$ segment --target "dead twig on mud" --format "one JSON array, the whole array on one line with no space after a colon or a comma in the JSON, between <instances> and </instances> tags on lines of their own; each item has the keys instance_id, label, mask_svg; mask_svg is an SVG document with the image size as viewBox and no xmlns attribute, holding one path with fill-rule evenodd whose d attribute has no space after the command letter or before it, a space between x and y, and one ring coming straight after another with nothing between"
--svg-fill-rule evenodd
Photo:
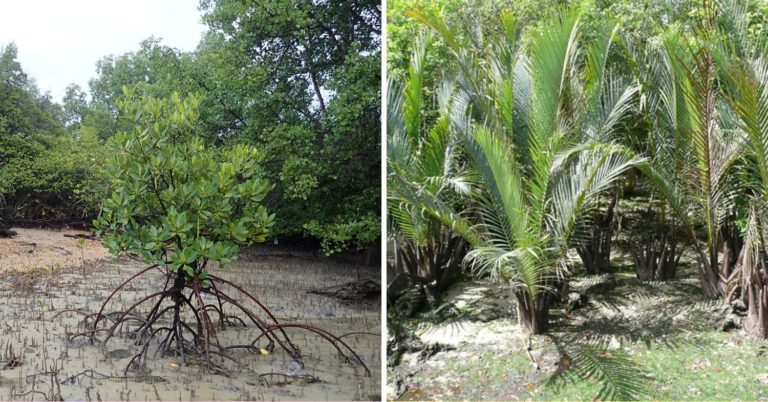
<instances>
[{"instance_id":1,"label":"dead twig on mud","mask_svg":"<svg viewBox=\"0 0 768 402\"><path fill-rule=\"evenodd\" d=\"M60 385L58 381L58 370L51 370L49 371L29 375L25 378L28 384L30 382L29 378L32 377L32 389L23 393L17 394L15 392L15 385L11 391L11 398L13 399L22 398L31 394L42 394L46 401L63 401L63 397L61 395ZM50 376L50 391L47 395L46 393L35 389L35 386L37 382L37 377L43 375Z\"/></svg>"},{"instance_id":2,"label":"dead twig on mud","mask_svg":"<svg viewBox=\"0 0 768 402\"><path fill-rule=\"evenodd\" d=\"M49 401L51 399L49 399L47 394L41 391L33 389L23 393L19 394L12 392L11 397L12 399L22 398L31 394L41 394L45 400L45 401Z\"/></svg>"},{"instance_id":3,"label":"dead twig on mud","mask_svg":"<svg viewBox=\"0 0 768 402\"><path fill-rule=\"evenodd\" d=\"M99 380L124 380L129 378L125 376L116 376L104 374L91 369L88 369L81 372L71 376L61 381L60 380L60 384L75 384L76 382L81 376Z\"/></svg>"},{"instance_id":4,"label":"dead twig on mud","mask_svg":"<svg viewBox=\"0 0 768 402\"><path fill-rule=\"evenodd\" d=\"M274 385L280 387L291 384L295 382L300 382L303 384L308 384L321 382L320 378L307 374L296 374L274 373L265 373L258 376L261 384L265 386L270 386ZM275 382L275 377L282 379Z\"/></svg>"}]
</instances>

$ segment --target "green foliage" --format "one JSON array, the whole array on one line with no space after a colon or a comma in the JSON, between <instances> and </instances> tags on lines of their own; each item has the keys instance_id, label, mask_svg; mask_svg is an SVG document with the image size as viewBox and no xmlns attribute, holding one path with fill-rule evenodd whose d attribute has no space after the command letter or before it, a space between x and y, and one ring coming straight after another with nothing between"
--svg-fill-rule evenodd
<instances>
[{"instance_id":1,"label":"green foliage","mask_svg":"<svg viewBox=\"0 0 768 402\"><path fill-rule=\"evenodd\" d=\"M366 215L354 221L350 219L339 223L331 223L321 224L316 221L311 221L305 225L305 229L312 235L320 239L323 252L327 255L341 252L348 249L355 250L360 250L375 244L376 240L380 238L380 218L376 215Z\"/></svg>"},{"instance_id":2,"label":"green foliage","mask_svg":"<svg viewBox=\"0 0 768 402\"><path fill-rule=\"evenodd\" d=\"M413 280L425 283L433 290L445 290L454 280L465 252L464 243L460 236L465 236L469 242L477 243L477 237L469 230L470 224L453 212L466 200L473 187L472 172L463 161L462 145L450 127L451 100L456 89L454 82L445 81L438 92L439 109L435 123L425 121L429 108L425 103L425 78L428 66L426 57L431 40L431 35L424 35L417 40L406 79L401 87L390 81L388 95L388 188L387 192L389 227L388 236L395 246L395 267L401 272L408 273Z\"/></svg>"},{"instance_id":3,"label":"green foliage","mask_svg":"<svg viewBox=\"0 0 768 402\"><path fill-rule=\"evenodd\" d=\"M81 119L98 130L100 137L106 140L120 129L128 129L118 123L117 116L118 112L117 101L122 95L123 86L134 87L140 93L157 97L169 97L175 90L187 93L198 91L199 86L195 84L191 72L194 64L189 54L182 53L175 49L162 45L159 39L151 37L141 42L138 50L117 56L112 55L106 56L99 60L96 65L97 76L89 81L91 101L86 110L80 113ZM65 109L78 109L79 103L76 89L71 97L64 97ZM201 127L199 134L204 134L209 127ZM200 113L206 113L204 107ZM204 122L206 116L201 116Z\"/></svg>"},{"instance_id":4,"label":"green foliage","mask_svg":"<svg viewBox=\"0 0 768 402\"><path fill-rule=\"evenodd\" d=\"M64 123L69 127L79 125L83 120L88 110L88 103L86 98L86 94L78 84L70 84L65 90L65 94L62 101L62 105L64 116Z\"/></svg>"},{"instance_id":5,"label":"green foliage","mask_svg":"<svg viewBox=\"0 0 768 402\"><path fill-rule=\"evenodd\" d=\"M168 264L173 271L183 268L189 277L203 278L208 261L217 261L222 265L235 260L241 245L264 241L275 218L261 203L272 186L261 177L261 154L254 148L242 144L218 151L207 147L201 138L193 134L200 101L198 97L190 96L182 99L175 93L170 99L149 97L124 88L124 99L117 102L122 122L133 127L130 131L117 133L107 144L115 156L108 169L113 191L104 202L102 215L94 224L97 229L105 230L104 243L114 255L125 253L141 256L147 263Z\"/></svg>"},{"instance_id":6,"label":"green foliage","mask_svg":"<svg viewBox=\"0 0 768 402\"><path fill-rule=\"evenodd\" d=\"M429 215L467 240L472 248L465 259L479 272L488 273L513 287L521 310L533 315L528 317L520 316L521 323L534 332L544 331L548 307L546 297L556 279L564 276L568 263L568 248L576 241L586 213L594 207L597 196L618 181L624 173L645 160L611 141L631 107L636 88L608 74L605 60L612 34L606 29L599 45L588 49L586 62L580 58L580 12L566 9L546 20L547 30L533 32L529 41L522 43L516 22L509 16L502 16L503 28L484 43L466 49L456 28L448 26L444 17L413 10L413 14L438 33L450 47L460 74L455 83L449 82L444 87L457 86L456 95L440 96L455 103L450 109L446 100L442 102L436 127L424 133L416 112L421 91L420 62L413 63L403 100L403 118L389 121L393 132L389 139L394 182L401 180L412 182L389 186L396 191L407 189L412 196L393 195L389 197L395 217L407 215L393 208L401 208L415 216ZM479 181L470 193L473 208L464 211L451 208L440 202L435 189L450 188L451 161L444 150L454 150L452 135L463 140ZM419 159L440 179L414 180L408 171L421 166ZM395 219L401 230L413 234L419 226Z\"/></svg>"},{"instance_id":7,"label":"green foliage","mask_svg":"<svg viewBox=\"0 0 768 402\"><path fill-rule=\"evenodd\" d=\"M315 155L317 151L314 145L315 134L311 128L302 124L279 126L263 133L263 141L259 141L260 147L266 154L265 165L272 166L275 170L279 169L279 177L285 188L285 198L289 199L294 198L306 199L317 186L318 177L328 173L323 170L326 166L317 163Z\"/></svg>"},{"instance_id":8,"label":"green foliage","mask_svg":"<svg viewBox=\"0 0 768 402\"><path fill-rule=\"evenodd\" d=\"M27 78L16 58L17 51L14 44L0 50L0 191L4 199L4 219L23 220L67 221L94 216L98 209L104 186L102 147L93 130L87 127L74 128L67 133L61 121L61 111L44 96L40 96L35 86Z\"/></svg>"},{"instance_id":9,"label":"green foliage","mask_svg":"<svg viewBox=\"0 0 768 402\"><path fill-rule=\"evenodd\" d=\"M30 81L17 60L18 51L15 45L12 43L0 49L0 133L14 135L21 138L30 138L38 134L45 133L55 134L61 132L61 125L56 119L56 112L48 99L40 95L34 83Z\"/></svg>"},{"instance_id":10,"label":"green foliage","mask_svg":"<svg viewBox=\"0 0 768 402\"><path fill-rule=\"evenodd\" d=\"M502 12L510 12L516 20L526 21L553 9L560 2L555 0L539 1L520 1L510 2L495 0L491 1L483 0L393 0L388 3L388 27L387 50L388 76L393 80L401 80L407 75L411 54L415 51L414 38L418 37L423 27L414 11L427 16L442 15L446 18L446 25L455 28L455 35L460 42L467 42L470 38L477 39L496 32L498 17ZM434 88L440 77L440 70L452 61L450 46L443 38L437 38L426 54L425 88Z\"/></svg>"},{"instance_id":11,"label":"green foliage","mask_svg":"<svg viewBox=\"0 0 768 402\"><path fill-rule=\"evenodd\" d=\"M133 88L137 96L167 98L174 92L200 94L199 116L190 130L208 147L226 149L236 144L249 144L263 151L261 176L276 186L263 203L280 217L270 231L277 236L318 237L332 250L340 246L363 247L363 238L375 245L373 217L380 214L380 59L380 2L368 0L323 4L274 0L247 4L229 0L208 0L199 2L204 21L209 27L195 52L183 52L163 44L160 39L151 37L141 42L135 51L103 57L96 65L96 75L89 83L90 100L78 85L68 86L61 107L38 93L19 65L14 44L3 50L0 60L0 76L5 84L0 90L0 134L10 133L14 136L0 136L0 157L4 158L4 188L10 211L21 210L23 218L40 218L43 210L62 218L92 212L95 198L107 180L86 156L96 150L90 142L81 152L65 157L71 138L79 138L78 130L94 131L101 142L120 132L131 132L133 122L117 119L123 85ZM50 194L37 195L43 179L59 183ZM51 204L33 211L27 205ZM50 164L67 166L58 173Z\"/></svg>"},{"instance_id":12,"label":"green foliage","mask_svg":"<svg viewBox=\"0 0 768 402\"><path fill-rule=\"evenodd\" d=\"M68 135L50 139L47 147L30 159L12 161L2 172L4 181L13 191L13 202L16 209L15 219L48 219L59 221L88 218L96 215L106 188L105 162L104 157L105 148L98 139L93 129L83 127Z\"/></svg>"},{"instance_id":13,"label":"green foliage","mask_svg":"<svg viewBox=\"0 0 768 402\"><path fill-rule=\"evenodd\" d=\"M748 400L758 398L765 393L765 384L761 377L764 372L765 355L760 353L761 342L746 340L738 332L700 331L682 331L668 336L661 342L648 345L641 343L628 344L621 349L603 351L597 346L597 356L622 359L628 357L635 361L633 365L637 376L647 382L643 385L646 391L636 398L643 400L711 400L739 399ZM576 374L578 362L574 356L573 372L558 376L545 387L538 388L530 397L535 400L594 400L605 386L591 378L582 381Z\"/></svg>"},{"instance_id":14,"label":"green foliage","mask_svg":"<svg viewBox=\"0 0 768 402\"><path fill-rule=\"evenodd\" d=\"M209 0L201 3L205 21L211 29L201 44L196 60L198 70L191 70L206 104L214 113L202 119L207 126L215 127L225 141L248 142L265 151L264 176L277 184L275 190L265 202L280 218L272 230L277 236L319 236L323 244L335 243L334 247L324 247L329 251L344 243L357 248L356 242L379 230L369 226L370 217L379 215L380 163L380 2L368 0L330 3L295 3L279 0L249 3L227 0ZM341 236L336 241L326 238L331 232ZM356 241L341 240L350 236Z\"/></svg>"},{"instance_id":15,"label":"green foliage","mask_svg":"<svg viewBox=\"0 0 768 402\"><path fill-rule=\"evenodd\" d=\"M139 93L165 98L175 91L200 94L200 115L193 130L211 147L247 143L263 151L263 176L276 186L263 203L280 217L271 230L277 236L316 236L304 226L312 221L321 226L339 225L362 230L356 238L368 238L366 225L358 224L380 211L380 53L380 2L366 0L324 4L304 3L298 4L282 0L249 3L227 0L208 0L200 2L204 21L209 27L196 51L186 53L164 46L154 37L144 41L136 52L102 58L97 65L98 76L90 82L92 100L84 121L98 130L103 139L124 128L114 117L117 110L115 102L123 85L136 86Z\"/></svg>"},{"instance_id":16,"label":"green foliage","mask_svg":"<svg viewBox=\"0 0 768 402\"><path fill-rule=\"evenodd\" d=\"M444 1L393 1L389 29L393 35L388 68L404 88L390 84L388 151L388 197L393 239L400 247L435 221L470 240L471 249L464 262L512 286L518 304L519 320L535 333L549 322L545 315L538 326L536 311L546 311L553 288L569 278L571 249L585 237L600 192L619 186L623 172L634 171L645 186L638 192L659 194L664 201L657 214L671 232L683 228L699 258L694 268L706 296L729 300L743 299L749 311L743 325L746 332L762 339L768 336L768 311L763 300L768 284L765 262L765 208L768 191L768 74L765 36L766 7L762 2L747 0L694 2L622 1L582 1L553 13L548 2L519 1L476 21L465 16L483 13L474 2ZM673 356L652 350L640 351L630 345L614 348L588 343L563 353L559 374L578 383L556 391L554 399L630 399L687 394L689 386L670 379L661 391L647 388L670 372L693 381L688 364L669 367ZM435 139L459 139L463 146L456 160L469 161L476 172L468 205L442 203L433 183L447 183L452 170L425 180L414 173L437 147ZM696 384L705 396L721 395L718 383L727 384L727 373L712 382L709 373ZM654 379L640 366L648 355L658 359ZM421 36L420 24L436 36L429 41L412 40ZM406 63L407 49L414 49L418 60ZM440 95L440 86L454 88L449 96Z\"/></svg>"}]
</instances>

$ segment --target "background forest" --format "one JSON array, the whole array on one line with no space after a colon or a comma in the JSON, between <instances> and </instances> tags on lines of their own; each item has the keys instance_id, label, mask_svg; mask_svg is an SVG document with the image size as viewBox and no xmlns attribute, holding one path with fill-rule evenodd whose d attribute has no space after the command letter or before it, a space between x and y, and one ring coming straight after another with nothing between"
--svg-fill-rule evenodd
<instances>
[{"instance_id":1,"label":"background forest","mask_svg":"<svg viewBox=\"0 0 768 402\"><path fill-rule=\"evenodd\" d=\"M279 238L314 239L328 255L346 250L378 249L380 226L380 81L381 7L378 1L313 2L261 1L252 6L229 0L202 0L199 6L208 29L194 52L181 52L163 45L161 38L148 38L132 53L104 56L95 67L96 72L87 89L70 84L60 105L39 91L17 60L18 50L12 42L0 48L0 188L3 224L25 225L88 224L99 214L99 204L111 191L106 172L105 141L122 128L117 107L124 86L135 87L135 94L167 98L174 92L201 96L200 117L194 131L214 147L242 143L254 145L266 156L263 165L265 179L277 184L264 201L267 208L279 217L271 232Z\"/></svg>"},{"instance_id":2,"label":"background forest","mask_svg":"<svg viewBox=\"0 0 768 402\"><path fill-rule=\"evenodd\" d=\"M388 230L390 239L388 307L390 391L402 399L456 398L465 399L681 399L764 398L767 375L763 364L768 332L768 226L765 222L768 203L768 5L761 1L462 1L391 1L388 12Z\"/></svg>"}]
</instances>

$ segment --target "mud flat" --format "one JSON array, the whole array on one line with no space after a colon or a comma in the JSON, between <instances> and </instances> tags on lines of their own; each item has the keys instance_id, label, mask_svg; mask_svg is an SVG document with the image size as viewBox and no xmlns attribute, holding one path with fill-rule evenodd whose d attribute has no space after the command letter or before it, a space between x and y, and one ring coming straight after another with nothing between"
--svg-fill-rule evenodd
<instances>
[{"instance_id":1,"label":"mud flat","mask_svg":"<svg viewBox=\"0 0 768 402\"><path fill-rule=\"evenodd\" d=\"M126 336L115 336L105 346L99 343L106 337L98 335L93 343L88 337L71 338L72 334L84 331L82 312L96 312L115 287L145 266L141 263L125 260L99 260L73 270L53 269L22 276L11 273L0 274L0 383L0 400L46 400L58 396L66 400L380 400L380 338L367 332L380 333L380 299L351 303L306 292L315 288L339 285L357 279L359 275L379 280L378 268L365 268L318 258L300 258L268 256L256 249L243 253L240 260L215 273L242 286L272 310L281 323L303 323L317 326L341 337L354 349L370 370L370 374L359 364L343 361L330 343L314 334L294 328L286 329L291 339L302 351L304 367L296 363L280 347L267 354L238 350L231 352L240 364L223 360L222 364L230 376L206 373L189 355L185 366L180 356L161 356L150 353L146 369L140 373L124 370L141 347ZM161 273L138 278L111 299L107 311L123 311L145 296L163 288ZM259 332L250 326L219 329L217 335L222 344L248 344ZM248 300L238 295L235 300L248 304ZM152 307L148 303L138 314Z\"/></svg>"},{"instance_id":2,"label":"mud flat","mask_svg":"<svg viewBox=\"0 0 768 402\"><path fill-rule=\"evenodd\" d=\"M20 228L12 228L18 234L11 238L0 238L0 276L6 276L10 274L38 273L57 269L66 270L82 266L87 263L107 258L111 256L98 240L80 239L73 236L90 234L86 231L74 230L51 230Z\"/></svg>"}]
</instances>

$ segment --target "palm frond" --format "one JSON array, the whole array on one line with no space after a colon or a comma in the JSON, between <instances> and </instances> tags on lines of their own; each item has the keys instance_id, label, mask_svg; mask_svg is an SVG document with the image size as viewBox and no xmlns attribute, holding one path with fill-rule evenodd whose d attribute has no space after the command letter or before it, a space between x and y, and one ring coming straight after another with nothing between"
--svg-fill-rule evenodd
<instances>
[{"instance_id":1,"label":"palm frond","mask_svg":"<svg viewBox=\"0 0 768 402\"><path fill-rule=\"evenodd\" d=\"M614 134L623 118L634 108L636 96L639 90L638 86L630 83L628 79L619 75L608 72L606 77L603 82L604 86L600 95L598 104L591 110L586 113L588 121L585 131L588 139L592 141L609 142L615 139Z\"/></svg>"},{"instance_id":2,"label":"palm frond","mask_svg":"<svg viewBox=\"0 0 768 402\"><path fill-rule=\"evenodd\" d=\"M606 342L593 342L584 344L580 344L571 352L561 351L562 355L556 374L546 383L550 386L558 387L576 381L594 381L602 386L593 399L600 400L630 400L647 399L650 392L646 383L646 375L632 359L628 354L620 349L609 350Z\"/></svg>"},{"instance_id":3,"label":"palm frond","mask_svg":"<svg viewBox=\"0 0 768 402\"><path fill-rule=\"evenodd\" d=\"M403 94L402 87L391 81L388 81L388 109L387 118L388 122L387 127L387 159L393 162L388 164L389 171L393 168L392 163L405 166L409 165L415 151L407 135L405 122L403 114Z\"/></svg>"},{"instance_id":4,"label":"palm frond","mask_svg":"<svg viewBox=\"0 0 768 402\"><path fill-rule=\"evenodd\" d=\"M759 174L763 187L763 192L768 195L768 62L765 57L761 57L731 72L731 76L738 92L735 96L730 97L730 103L742 122L741 126L748 139L750 153L754 156Z\"/></svg>"},{"instance_id":5,"label":"palm frond","mask_svg":"<svg viewBox=\"0 0 768 402\"><path fill-rule=\"evenodd\" d=\"M601 93L603 89L603 78L607 76L608 55L619 25L615 25L612 29L605 23L598 23L593 29L598 30L594 40L590 43L586 58L586 63L583 80L586 94L587 102L597 104Z\"/></svg>"},{"instance_id":6,"label":"palm frond","mask_svg":"<svg viewBox=\"0 0 768 402\"><path fill-rule=\"evenodd\" d=\"M510 144L504 137L493 135L485 128L477 125L472 131L472 140L476 147L469 147L475 149L473 155L485 178L485 182L495 201L500 204L500 208L508 220L510 239L525 236L527 225L527 212L525 206L525 195L522 183L522 178Z\"/></svg>"},{"instance_id":7,"label":"palm frond","mask_svg":"<svg viewBox=\"0 0 768 402\"><path fill-rule=\"evenodd\" d=\"M545 219L544 212L549 195L550 173L555 154L567 146L566 137L575 117L570 114L572 108L568 105L572 100L573 95L570 90L570 80L574 74L573 66L577 51L578 26L579 14L573 9L560 14L558 18L551 22L551 28L537 36L532 43L528 69L531 77L530 102L527 125L527 159L530 164L526 172L526 184L533 204L531 220L539 226L543 226Z\"/></svg>"},{"instance_id":8,"label":"palm frond","mask_svg":"<svg viewBox=\"0 0 768 402\"><path fill-rule=\"evenodd\" d=\"M548 28L537 36L532 42L529 62L532 79L532 99L529 125L532 133L540 144L544 143L549 136L556 132L561 131L568 125L570 118L564 107L569 96L569 81L572 77L574 60L577 54L577 47L579 14L574 10L562 11L556 20L552 21Z\"/></svg>"},{"instance_id":9,"label":"palm frond","mask_svg":"<svg viewBox=\"0 0 768 402\"><path fill-rule=\"evenodd\" d=\"M415 230L420 225L427 224L420 221L429 221L433 224L438 223L440 227L452 231L463 238L471 245L481 244L480 239L470 220L459 211L455 211L453 207L444 201L435 197L433 193L426 191L421 191L421 187L398 182L399 178L392 178L392 186L388 181L388 204L389 214L396 219L401 219L407 223L399 222L399 227L407 226L412 234L416 234Z\"/></svg>"},{"instance_id":10,"label":"palm frond","mask_svg":"<svg viewBox=\"0 0 768 402\"><path fill-rule=\"evenodd\" d=\"M679 94L675 107L677 114L674 119L677 126L673 133L677 138L677 142L689 152L680 152L681 160L688 153L692 161L687 183L694 200L698 202L703 212L707 236L707 258L702 258L702 271L713 277L717 269L718 259L717 251L720 225L729 208L729 183L727 174L740 155L742 144L738 136L728 135L721 125L729 120L720 118L718 114L723 112L719 107L721 94L718 85L718 72L713 50L706 46L707 42L697 46L681 46L679 37L671 37L665 42L676 87L675 91Z\"/></svg>"},{"instance_id":11,"label":"palm frond","mask_svg":"<svg viewBox=\"0 0 768 402\"><path fill-rule=\"evenodd\" d=\"M417 38L408 71L408 77L405 83L403 93L404 101L402 105L404 123L407 134L415 141L417 141L421 125L423 83L425 71L425 61L426 53L431 41L431 33L427 31Z\"/></svg>"},{"instance_id":12,"label":"palm frond","mask_svg":"<svg viewBox=\"0 0 768 402\"><path fill-rule=\"evenodd\" d=\"M466 256L466 261L473 271L479 274L490 274L491 278L510 284L514 288L522 290L532 298L537 294L552 291L551 285L552 281L557 275L557 267L550 263L555 250L542 248L534 244L512 248L508 247L500 247L493 245L483 245L474 247Z\"/></svg>"},{"instance_id":13,"label":"palm frond","mask_svg":"<svg viewBox=\"0 0 768 402\"><path fill-rule=\"evenodd\" d=\"M553 233L553 237L561 242L561 246L566 247L575 230L579 217L591 207L596 196L610 187L629 169L643 164L647 160L634 154L625 148L617 145L597 143L583 146L583 150L576 152L568 152L567 155L574 155L574 161L570 163L557 162L556 166L563 166L562 171L555 174L557 178L553 186L551 207L549 211L548 226Z\"/></svg>"},{"instance_id":14,"label":"palm frond","mask_svg":"<svg viewBox=\"0 0 768 402\"><path fill-rule=\"evenodd\" d=\"M426 107L423 101L426 55L431 36L428 32L418 39L411 62L407 79L403 86L388 82L388 125L387 142L388 148L387 163L388 167L387 184L388 213L394 238L403 240L414 247L423 247L442 240L446 231L453 231L473 244L478 242L471 224L454 206L444 192L466 198L475 191L475 176L460 166L457 160L459 155L456 138L451 127L452 100L455 88L454 80L444 79L438 93L438 118L429 128L423 120L423 112ZM431 250L428 246L425 251Z\"/></svg>"},{"instance_id":15,"label":"palm frond","mask_svg":"<svg viewBox=\"0 0 768 402\"><path fill-rule=\"evenodd\" d=\"M460 52L463 47L462 41L457 31L446 23L445 19L440 13L426 12L425 10L417 8L410 8L405 11L405 15L411 17L434 30L439 34L441 39L448 45L450 49L457 53Z\"/></svg>"}]
</instances>

